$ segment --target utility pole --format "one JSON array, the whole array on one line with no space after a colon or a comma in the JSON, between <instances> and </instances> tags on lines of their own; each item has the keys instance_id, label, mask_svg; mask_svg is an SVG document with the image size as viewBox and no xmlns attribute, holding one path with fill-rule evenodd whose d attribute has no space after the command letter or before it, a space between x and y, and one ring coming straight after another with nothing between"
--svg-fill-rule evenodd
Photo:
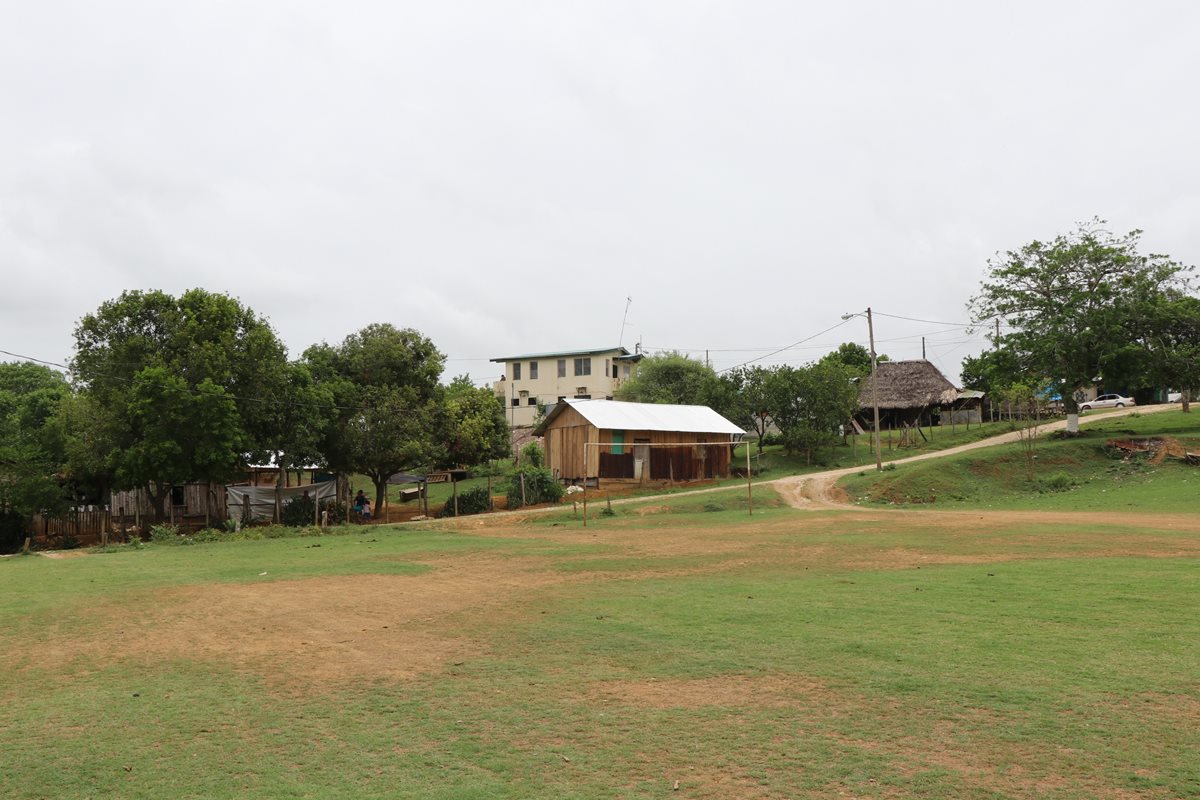
<instances>
[{"instance_id":1,"label":"utility pole","mask_svg":"<svg viewBox=\"0 0 1200 800\"><path fill-rule=\"evenodd\" d=\"M870 347L872 370L872 386L875 438L875 447L877 471L882 471L880 423L878 391L878 380L877 359L873 329L873 320L871 308L869 306L866 310L869 332Z\"/></svg>"},{"instance_id":2,"label":"utility pole","mask_svg":"<svg viewBox=\"0 0 1200 800\"><path fill-rule=\"evenodd\" d=\"M922 360L927 360L926 355L926 340L924 336L922 336Z\"/></svg>"}]
</instances>

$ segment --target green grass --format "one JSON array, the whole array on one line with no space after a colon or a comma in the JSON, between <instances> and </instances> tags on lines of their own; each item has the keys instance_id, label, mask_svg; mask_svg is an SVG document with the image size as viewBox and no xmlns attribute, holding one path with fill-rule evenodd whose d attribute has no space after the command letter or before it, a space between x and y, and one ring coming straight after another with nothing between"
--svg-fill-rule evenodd
<instances>
[{"instance_id":1,"label":"green grass","mask_svg":"<svg viewBox=\"0 0 1200 800\"><path fill-rule=\"evenodd\" d=\"M1200 451L1200 415L1172 411L1142 416L1115 418L1084 426L1080 437L1071 439L1043 438L1036 443L1032 463L1020 444L1009 444L920 463L904 465L879 474L873 471L843 479L840 483L855 500L868 503L975 508L1065 510L1187 512L1199 510L1200 469L1171 457L1159 466L1148 465L1145 455L1124 459L1104 446L1109 439L1161 435L1177 438L1192 452Z\"/></svg>"},{"instance_id":2,"label":"green grass","mask_svg":"<svg viewBox=\"0 0 1200 800\"><path fill-rule=\"evenodd\" d=\"M1195 533L1097 525L1048 527L978 524L966 531L896 524L892 516L791 512L763 493L761 513L747 518L733 491L665 500L666 512L637 518L629 505L584 530L565 518L479 534L380 526L363 535L142 548L57 560L36 556L0 560L0 663L9 665L0 698L0 797L273 798L915 797L998 798L1186 797L1200 792L1200 575L1194 559L1162 555L1195 542ZM134 619L151 603L169 604L173 586L204 586L216 594L230 584L379 573L414 582L483 557L565 576L497 606L480 601L429 622L429 629L477 643L474 654L408 680L334 679L289 688L274 676L191 657L115 660L65 646L55 663L24 664L19 654L47 636L69 637L97 605ZM1121 558L1105 555L1118 540L1140 551ZM374 608L345 608L344 613L373 620ZM693 536L720 548L688 548Z\"/></svg>"}]
</instances>

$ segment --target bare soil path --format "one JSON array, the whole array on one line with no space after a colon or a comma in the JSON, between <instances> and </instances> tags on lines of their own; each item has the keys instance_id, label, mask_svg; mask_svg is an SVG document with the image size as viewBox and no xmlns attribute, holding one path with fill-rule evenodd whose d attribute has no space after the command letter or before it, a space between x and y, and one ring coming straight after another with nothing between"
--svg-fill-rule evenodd
<instances>
[{"instance_id":1,"label":"bare soil path","mask_svg":"<svg viewBox=\"0 0 1200 800\"><path fill-rule=\"evenodd\" d=\"M863 466L850 467L777 479L767 483L775 488L788 504L796 508L807 510L847 509L860 510L857 506L849 504L844 494L837 489L836 484L840 478L863 471ZM893 461L888 463L903 464L945 457L1007 443L1020 441L1021 432L1015 431L997 436L943 450L925 453ZM1177 406L1164 404L1153 406L1118 409L1081 418L1079 424L1084 425L1100 420L1127 415L1131 413L1155 413L1174 410ZM1040 426L1039 436L1065 429L1067 420L1060 420Z\"/></svg>"}]
</instances>

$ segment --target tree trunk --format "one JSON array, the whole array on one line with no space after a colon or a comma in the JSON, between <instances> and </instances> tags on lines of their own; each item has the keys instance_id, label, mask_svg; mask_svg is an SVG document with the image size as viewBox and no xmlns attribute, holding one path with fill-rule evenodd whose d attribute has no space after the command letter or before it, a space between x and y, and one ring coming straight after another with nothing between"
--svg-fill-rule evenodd
<instances>
[{"instance_id":1,"label":"tree trunk","mask_svg":"<svg viewBox=\"0 0 1200 800\"><path fill-rule=\"evenodd\" d=\"M152 489L148 489L153 503L153 524L162 524L166 516L164 507L169 497L170 491L170 485L155 482Z\"/></svg>"},{"instance_id":2,"label":"tree trunk","mask_svg":"<svg viewBox=\"0 0 1200 800\"><path fill-rule=\"evenodd\" d=\"M1073 391L1069 393L1064 391L1063 393L1063 402L1067 417L1066 433L1071 434L1079 434L1079 404L1075 399Z\"/></svg>"},{"instance_id":3,"label":"tree trunk","mask_svg":"<svg viewBox=\"0 0 1200 800\"><path fill-rule=\"evenodd\" d=\"M1191 390L1185 389L1181 391L1182 413L1190 413L1190 400Z\"/></svg>"},{"instance_id":4,"label":"tree trunk","mask_svg":"<svg viewBox=\"0 0 1200 800\"><path fill-rule=\"evenodd\" d=\"M373 477L372 479L376 489L376 498L372 513L373 519L377 520L381 519L383 512L387 488L387 476L380 478Z\"/></svg>"}]
</instances>

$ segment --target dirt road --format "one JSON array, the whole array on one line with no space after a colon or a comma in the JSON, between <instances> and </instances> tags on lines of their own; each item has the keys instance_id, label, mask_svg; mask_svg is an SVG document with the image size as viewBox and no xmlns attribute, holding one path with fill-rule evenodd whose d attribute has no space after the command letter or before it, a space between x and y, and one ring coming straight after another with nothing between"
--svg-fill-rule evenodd
<instances>
[{"instance_id":1,"label":"dirt road","mask_svg":"<svg viewBox=\"0 0 1200 800\"><path fill-rule=\"evenodd\" d=\"M809 510L840 509L861 510L857 506L847 503L844 494L837 489L836 484L840 478L863 471L863 466L850 467L777 479L766 483L775 488L788 504L796 508ZM950 456L1001 444L1017 442L1020 438L1020 432L1016 431L948 449L925 453L902 459L896 459L890 463L903 464ZM1120 409L1099 413L1080 419L1080 425L1085 425L1099 420L1122 416L1132 413L1155 413L1172 410L1178 406L1165 404L1160 405ZM1039 435L1043 436L1066 428L1066 419L1041 425Z\"/></svg>"}]
</instances>

